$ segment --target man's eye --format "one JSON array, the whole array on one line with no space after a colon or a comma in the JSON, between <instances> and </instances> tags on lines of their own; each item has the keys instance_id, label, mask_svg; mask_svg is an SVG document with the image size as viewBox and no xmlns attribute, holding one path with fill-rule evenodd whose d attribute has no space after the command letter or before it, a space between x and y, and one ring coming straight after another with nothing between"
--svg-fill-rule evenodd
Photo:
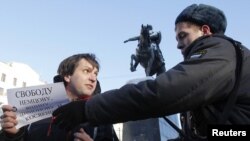
<instances>
[{"instance_id":1,"label":"man's eye","mask_svg":"<svg viewBox=\"0 0 250 141\"><path fill-rule=\"evenodd\" d=\"M188 35L186 33L182 33L178 35L179 40L183 39Z\"/></svg>"},{"instance_id":2,"label":"man's eye","mask_svg":"<svg viewBox=\"0 0 250 141\"><path fill-rule=\"evenodd\" d=\"M98 72L94 74L96 75L97 76L98 76Z\"/></svg>"},{"instance_id":3,"label":"man's eye","mask_svg":"<svg viewBox=\"0 0 250 141\"><path fill-rule=\"evenodd\" d=\"M84 68L83 73L89 73L89 70L85 69Z\"/></svg>"}]
</instances>

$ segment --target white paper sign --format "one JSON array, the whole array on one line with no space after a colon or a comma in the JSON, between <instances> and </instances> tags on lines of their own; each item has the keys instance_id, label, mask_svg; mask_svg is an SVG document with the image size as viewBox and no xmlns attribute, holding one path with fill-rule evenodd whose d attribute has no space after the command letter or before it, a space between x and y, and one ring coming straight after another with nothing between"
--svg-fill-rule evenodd
<instances>
[{"instance_id":1,"label":"white paper sign","mask_svg":"<svg viewBox=\"0 0 250 141\"><path fill-rule=\"evenodd\" d=\"M59 83L56 83L44 85L34 86L22 88L18 88L10 89L7 90L7 94L8 104L13 106L14 108L15 106L17 116L18 124L16 127L19 128L21 127L37 121L40 120L51 117L54 110L60 106L65 104L69 102L69 100L67 96L63 82Z\"/></svg>"}]
</instances>

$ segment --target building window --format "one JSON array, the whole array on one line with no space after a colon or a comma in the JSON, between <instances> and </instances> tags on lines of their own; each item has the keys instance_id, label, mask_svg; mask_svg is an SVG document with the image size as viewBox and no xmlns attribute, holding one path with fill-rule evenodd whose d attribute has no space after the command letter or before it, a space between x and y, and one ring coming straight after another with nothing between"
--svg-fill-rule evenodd
<instances>
[{"instance_id":1,"label":"building window","mask_svg":"<svg viewBox=\"0 0 250 141\"><path fill-rule=\"evenodd\" d=\"M3 96L4 89L2 88L0 88L0 96Z\"/></svg>"},{"instance_id":2,"label":"building window","mask_svg":"<svg viewBox=\"0 0 250 141\"><path fill-rule=\"evenodd\" d=\"M26 87L26 82L23 82L23 85L21 86Z\"/></svg>"},{"instance_id":3,"label":"building window","mask_svg":"<svg viewBox=\"0 0 250 141\"><path fill-rule=\"evenodd\" d=\"M13 78L13 85L16 86L17 84L17 78Z\"/></svg>"},{"instance_id":4,"label":"building window","mask_svg":"<svg viewBox=\"0 0 250 141\"><path fill-rule=\"evenodd\" d=\"M6 81L6 74L2 73L1 77L1 81L4 82Z\"/></svg>"}]
</instances>

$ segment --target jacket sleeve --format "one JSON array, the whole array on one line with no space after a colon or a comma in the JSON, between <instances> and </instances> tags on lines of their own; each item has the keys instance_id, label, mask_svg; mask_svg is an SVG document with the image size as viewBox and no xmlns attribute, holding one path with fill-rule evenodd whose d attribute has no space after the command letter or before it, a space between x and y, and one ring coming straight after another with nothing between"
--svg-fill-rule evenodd
<instances>
[{"instance_id":1,"label":"jacket sleeve","mask_svg":"<svg viewBox=\"0 0 250 141\"><path fill-rule=\"evenodd\" d=\"M226 96L231 90L234 84L234 73L236 61L235 60L235 53L232 44L221 39L209 39L204 39L203 43L196 44L190 54L185 60L166 72L160 75L154 80L149 80L141 82L137 84L129 84L125 85L119 89L111 90L99 95L95 96L86 102L85 111L88 120L95 124L113 123L124 122L131 120L137 120L165 116L193 109L213 103ZM200 55L197 54L201 51Z\"/></svg>"},{"instance_id":2,"label":"jacket sleeve","mask_svg":"<svg viewBox=\"0 0 250 141\"><path fill-rule=\"evenodd\" d=\"M7 134L7 133L3 131L2 134L2 138L3 136L4 141L24 141L24 137L27 127L27 126L21 128L20 129L17 134L13 135L11 135L11 136Z\"/></svg>"}]
</instances>

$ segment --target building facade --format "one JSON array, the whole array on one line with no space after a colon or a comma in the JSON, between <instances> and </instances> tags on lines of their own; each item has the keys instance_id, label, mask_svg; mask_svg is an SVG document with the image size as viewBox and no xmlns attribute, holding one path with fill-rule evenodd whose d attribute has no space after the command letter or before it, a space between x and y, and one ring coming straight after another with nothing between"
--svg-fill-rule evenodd
<instances>
[{"instance_id":1,"label":"building facade","mask_svg":"<svg viewBox=\"0 0 250 141\"><path fill-rule=\"evenodd\" d=\"M22 63L12 62L7 63L1 62L0 63L0 104L7 103L7 89L14 88L25 87L29 86L45 84L44 82L40 80L40 78L39 74L34 71L31 67L27 65Z\"/></svg>"}]
</instances>

